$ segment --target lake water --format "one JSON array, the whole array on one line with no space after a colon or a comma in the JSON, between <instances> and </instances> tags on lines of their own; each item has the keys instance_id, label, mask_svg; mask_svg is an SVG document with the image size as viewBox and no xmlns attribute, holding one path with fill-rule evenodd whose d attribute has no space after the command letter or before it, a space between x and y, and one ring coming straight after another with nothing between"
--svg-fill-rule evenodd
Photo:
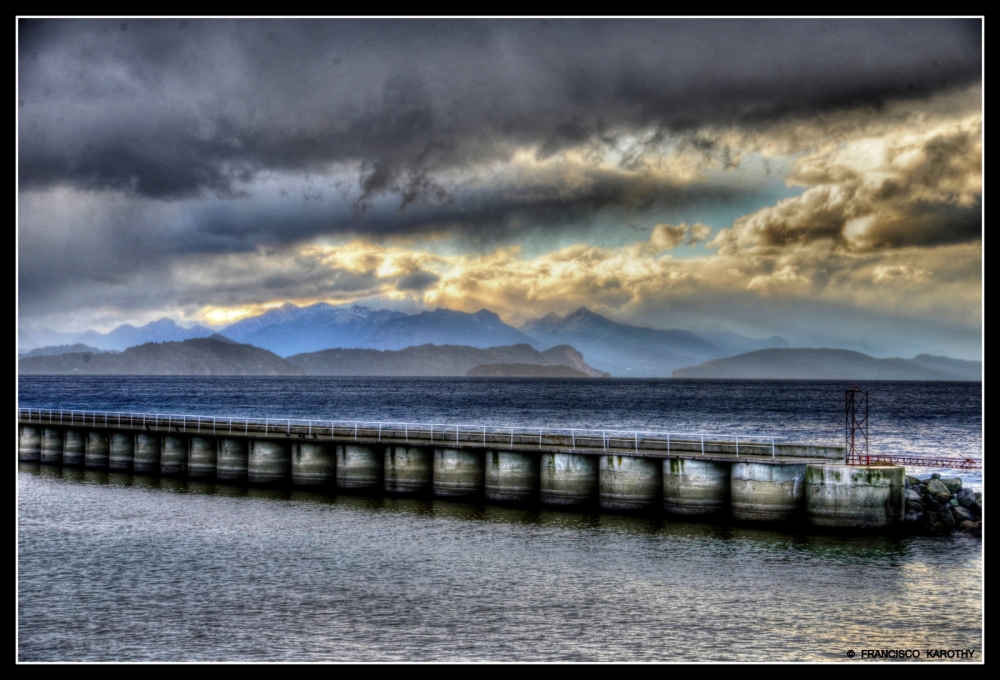
<instances>
[{"instance_id":1,"label":"lake water","mask_svg":"<svg viewBox=\"0 0 1000 680\"><path fill-rule=\"evenodd\" d=\"M472 505L450 502L263 490L20 464L18 478L18 654L20 660L209 660L312 661L478 660L521 661L847 660L848 649L973 649L982 658L982 542L964 538L830 536L802 529L774 530L727 524ZM844 384L829 382L766 382L609 380L291 378L19 378L19 406L249 416L764 433L817 443L841 443ZM982 456L982 386L968 383L880 383L865 385L872 393L872 450L958 457ZM966 472L964 483L980 489L982 476Z\"/></svg>"}]
</instances>

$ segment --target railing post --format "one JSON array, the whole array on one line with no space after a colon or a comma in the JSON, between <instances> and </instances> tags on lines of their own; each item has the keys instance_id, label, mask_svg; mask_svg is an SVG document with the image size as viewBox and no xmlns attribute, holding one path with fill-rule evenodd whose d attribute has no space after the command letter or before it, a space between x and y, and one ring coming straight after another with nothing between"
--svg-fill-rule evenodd
<instances>
[{"instance_id":1,"label":"railing post","mask_svg":"<svg viewBox=\"0 0 1000 680\"><path fill-rule=\"evenodd\" d=\"M460 426L456 425L456 444L460 443L459 442L459 427Z\"/></svg>"},{"instance_id":2,"label":"railing post","mask_svg":"<svg viewBox=\"0 0 1000 680\"><path fill-rule=\"evenodd\" d=\"M311 420L309 420L308 423L308 434L310 438L311 436Z\"/></svg>"},{"instance_id":3,"label":"railing post","mask_svg":"<svg viewBox=\"0 0 1000 680\"><path fill-rule=\"evenodd\" d=\"M486 443L486 428L484 425L483 430L483 440L484 446Z\"/></svg>"},{"instance_id":4,"label":"railing post","mask_svg":"<svg viewBox=\"0 0 1000 680\"><path fill-rule=\"evenodd\" d=\"M573 450L576 450L575 441L575 430L571 429L572 447Z\"/></svg>"},{"instance_id":5,"label":"railing post","mask_svg":"<svg viewBox=\"0 0 1000 680\"><path fill-rule=\"evenodd\" d=\"M704 457L705 454L704 445L704 434L702 434L701 437L701 453Z\"/></svg>"},{"instance_id":6,"label":"railing post","mask_svg":"<svg viewBox=\"0 0 1000 680\"><path fill-rule=\"evenodd\" d=\"M408 423L404 423L404 434L405 440L408 444Z\"/></svg>"},{"instance_id":7,"label":"railing post","mask_svg":"<svg viewBox=\"0 0 1000 680\"><path fill-rule=\"evenodd\" d=\"M637 454L638 452L638 439L637 432L634 432L635 440L635 448Z\"/></svg>"},{"instance_id":8,"label":"railing post","mask_svg":"<svg viewBox=\"0 0 1000 680\"><path fill-rule=\"evenodd\" d=\"M356 420L354 432L354 437L355 441L357 441L358 431L358 424Z\"/></svg>"},{"instance_id":9,"label":"railing post","mask_svg":"<svg viewBox=\"0 0 1000 680\"><path fill-rule=\"evenodd\" d=\"M382 425L383 424L379 423L379 431L378 438L379 442L381 439Z\"/></svg>"},{"instance_id":10,"label":"railing post","mask_svg":"<svg viewBox=\"0 0 1000 680\"><path fill-rule=\"evenodd\" d=\"M543 447L542 446L542 431L540 428L539 433L539 448Z\"/></svg>"},{"instance_id":11,"label":"railing post","mask_svg":"<svg viewBox=\"0 0 1000 680\"><path fill-rule=\"evenodd\" d=\"M511 447L513 447L514 441L514 429L512 426L511 431Z\"/></svg>"},{"instance_id":12,"label":"railing post","mask_svg":"<svg viewBox=\"0 0 1000 680\"><path fill-rule=\"evenodd\" d=\"M739 455L739 448L738 435L736 438L736 456L738 459Z\"/></svg>"},{"instance_id":13,"label":"railing post","mask_svg":"<svg viewBox=\"0 0 1000 680\"><path fill-rule=\"evenodd\" d=\"M607 450L607 438L606 431L602 431L602 440L603 446L605 453Z\"/></svg>"},{"instance_id":14,"label":"railing post","mask_svg":"<svg viewBox=\"0 0 1000 680\"><path fill-rule=\"evenodd\" d=\"M771 438L772 452L772 459L776 458L775 457L775 441L773 437Z\"/></svg>"},{"instance_id":15,"label":"railing post","mask_svg":"<svg viewBox=\"0 0 1000 680\"><path fill-rule=\"evenodd\" d=\"M668 431L667 436L667 446L668 444L667 450L668 456L670 453L670 434Z\"/></svg>"}]
</instances>

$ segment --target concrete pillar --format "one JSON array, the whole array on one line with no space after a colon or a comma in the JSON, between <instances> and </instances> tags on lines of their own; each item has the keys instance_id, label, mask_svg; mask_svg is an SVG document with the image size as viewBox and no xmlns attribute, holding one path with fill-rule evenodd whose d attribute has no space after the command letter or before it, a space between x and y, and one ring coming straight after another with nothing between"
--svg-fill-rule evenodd
<instances>
[{"instance_id":1,"label":"concrete pillar","mask_svg":"<svg viewBox=\"0 0 1000 680\"><path fill-rule=\"evenodd\" d=\"M402 445L386 447L384 465L384 490L389 493L405 493L414 494L430 492L432 488L433 474L433 450Z\"/></svg>"},{"instance_id":2,"label":"concrete pillar","mask_svg":"<svg viewBox=\"0 0 1000 680\"><path fill-rule=\"evenodd\" d=\"M337 487L346 490L357 490L380 491L384 488L384 450L381 446L371 445L344 444L337 446L336 473Z\"/></svg>"},{"instance_id":3,"label":"concrete pillar","mask_svg":"<svg viewBox=\"0 0 1000 680\"><path fill-rule=\"evenodd\" d=\"M131 471L133 466L134 458L134 435L130 432L112 432L110 436L109 454L108 463L109 470L119 472Z\"/></svg>"},{"instance_id":4,"label":"concrete pillar","mask_svg":"<svg viewBox=\"0 0 1000 680\"><path fill-rule=\"evenodd\" d=\"M728 512L729 506L731 479L731 464L726 462L717 462L686 459L663 459L663 507L666 512L678 515L697 516Z\"/></svg>"},{"instance_id":5,"label":"concrete pillar","mask_svg":"<svg viewBox=\"0 0 1000 680\"><path fill-rule=\"evenodd\" d=\"M656 459L619 455L600 455L599 460L600 480L599 497L600 509L622 511L645 511L658 507L661 501L662 487L662 462Z\"/></svg>"},{"instance_id":6,"label":"concrete pillar","mask_svg":"<svg viewBox=\"0 0 1000 680\"><path fill-rule=\"evenodd\" d=\"M249 441L245 439L233 438L221 438L219 442L217 465L217 480L228 482L246 482L248 478L248 462L249 458L248 445Z\"/></svg>"},{"instance_id":7,"label":"concrete pillar","mask_svg":"<svg viewBox=\"0 0 1000 680\"><path fill-rule=\"evenodd\" d=\"M576 506L592 504L597 501L599 485L598 457L564 453L542 453L540 464L540 502L545 505L566 506Z\"/></svg>"},{"instance_id":8,"label":"concrete pillar","mask_svg":"<svg viewBox=\"0 0 1000 680\"><path fill-rule=\"evenodd\" d=\"M140 474L159 475L161 466L161 435L152 433L140 432L135 435L135 448L133 468L134 472Z\"/></svg>"},{"instance_id":9,"label":"concrete pillar","mask_svg":"<svg viewBox=\"0 0 1000 680\"><path fill-rule=\"evenodd\" d=\"M259 439L253 439L250 445L248 459L248 480L249 484L268 485L277 485L286 483L290 480L291 464L291 457L288 442L279 440Z\"/></svg>"},{"instance_id":10,"label":"concrete pillar","mask_svg":"<svg viewBox=\"0 0 1000 680\"><path fill-rule=\"evenodd\" d=\"M43 427L42 431L40 451L40 463L60 465L62 463L63 457L63 432L60 428L52 427Z\"/></svg>"},{"instance_id":11,"label":"concrete pillar","mask_svg":"<svg viewBox=\"0 0 1000 680\"><path fill-rule=\"evenodd\" d=\"M486 451L485 456L485 497L488 501L529 503L537 501L539 493L539 464L537 455L528 453L505 451Z\"/></svg>"},{"instance_id":12,"label":"concrete pillar","mask_svg":"<svg viewBox=\"0 0 1000 680\"><path fill-rule=\"evenodd\" d=\"M336 457L335 448L324 443L305 441L301 441L293 445L291 472L292 484L299 486L333 486L336 481Z\"/></svg>"},{"instance_id":13,"label":"concrete pillar","mask_svg":"<svg viewBox=\"0 0 1000 680\"><path fill-rule=\"evenodd\" d=\"M830 465L811 464L806 466L806 511L809 522L816 526L836 528L884 529L896 527L902 523L905 515L905 468L901 466L877 466L867 467L838 464Z\"/></svg>"},{"instance_id":14,"label":"concrete pillar","mask_svg":"<svg viewBox=\"0 0 1000 680\"><path fill-rule=\"evenodd\" d=\"M217 462L217 443L214 438L202 435L191 435L189 442L189 452L187 474L188 478L209 481L215 479Z\"/></svg>"},{"instance_id":15,"label":"concrete pillar","mask_svg":"<svg viewBox=\"0 0 1000 680\"><path fill-rule=\"evenodd\" d=\"M19 426L19 440L18 459L22 462L37 462L40 460L41 438L41 432L39 427L31 425L22 425Z\"/></svg>"},{"instance_id":16,"label":"concrete pillar","mask_svg":"<svg viewBox=\"0 0 1000 680\"><path fill-rule=\"evenodd\" d=\"M735 519L753 521L786 521L798 518L804 510L805 490L805 464L768 464L756 462L740 462L732 464L731 475L731 512Z\"/></svg>"},{"instance_id":17,"label":"concrete pillar","mask_svg":"<svg viewBox=\"0 0 1000 680\"><path fill-rule=\"evenodd\" d=\"M485 481L485 463L483 450L442 448L434 448L433 489L435 496L452 498L473 497L483 493Z\"/></svg>"},{"instance_id":18,"label":"concrete pillar","mask_svg":"<svg viewBox=\"0 0 1000 680\"><path fill-rule=\"evenodd\" d=\"M108 436L106 432L95 430L87 431L87 438L85 448L85 467L89 469L107 469L109 460L109 445Z\"/></svg>"},{"instance_id":19,"label":"concrete pillar","mask_svg":"<svg viewBox=\"0 0 1000 680\"><path fill-rule=\"evenodd\" d=\"M185 436L168 434L163 437L161 453L161 475L171 477L185 477L187 473L188 453L188 446Z\"/></svg>"},{"instance_id":20,"label":"concrete pillar","mask_svg":"<svg viewBox=\"0 0 1000 680\"><path fill-rule=\"evenodd\" d=\"M81 467L84 465L86 444L85 433L78 430L70 429L64 430L63 441L63 467Z\"/></svg>"}]
</instances>

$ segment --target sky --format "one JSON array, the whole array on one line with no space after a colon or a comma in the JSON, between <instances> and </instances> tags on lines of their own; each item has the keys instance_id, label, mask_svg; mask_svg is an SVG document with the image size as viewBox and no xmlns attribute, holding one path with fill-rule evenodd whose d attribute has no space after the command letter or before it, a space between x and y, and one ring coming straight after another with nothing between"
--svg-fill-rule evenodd
<instances>
[{"instance_id":1,"label":"sky","mask_svg":"<svg viewBox=\"0 0 1000 680\"><path fill-rule=\"evenodd\" d=\"M796 346L850 348L881 356L911 356L920 352L979 359L982 351L982 31L980 19L824 19L226 20L19 19L17 36L18 318L21 327L74 331L171 317L182 324L224 325L285 302L357 304L412 313L442 307L470 312L489 308L514 326L552 311L563 316L583 306L615 320L654 328L725 329L754 337L783 336Z\"/></svg>"}]
</instances>

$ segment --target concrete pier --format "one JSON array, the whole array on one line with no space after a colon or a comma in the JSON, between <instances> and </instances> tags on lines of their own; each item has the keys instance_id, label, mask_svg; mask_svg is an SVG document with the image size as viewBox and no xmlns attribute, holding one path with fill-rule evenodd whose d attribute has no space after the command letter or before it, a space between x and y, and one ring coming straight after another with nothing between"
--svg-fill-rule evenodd
<instances>
[{"instance_id":1,"label":"concrete pier","mask_svg":"<svg viewBox=\"0 0 1000 680\"><path fill-rule=\"evenodd\" d=\"M646 511L656 508L661 502L663 472L661 461L634 456L614 455L599 456L600 483L599 494L600 507L607 510L628 511Z\"/></svg>"},{"instance_id":2,"label":"concrete pier","mask_svg":"<svg viewBox=\"0 0 1000 680\"><path fill-rule=\"evenodd\" d=\"M63 433L62 429L55 427L43 427L42 430L40 450L40 463L60 465L62 463L63 457Z\"/></svg>"},{"instance_id":3,"label":"concrete pier","mask_svg":"<svg viewBox=\"0 0 1000 680\"><path fill-rule=\"evenodd\" d=\"M135 435L135 447L133 469L137 474L159 474L161 465L161 443L162 437L156 434L141 432Z\"/></svg>"},{"instance_id":4,"label":"concrete pier","mask_svg":"<svg viewBox=\"0 0 1000 680\"><path fill-rule=\"evenodd\" d=\"M109 470L117 472L128 472L132 470L134 461L134 434L125 432L112 432L110 436L109 448L108 465Z\"/></svg>"},{"instance_id":5,"label":"concrete pier","mask_svg":"<svg viewBox=\"0 0 1000 680\"><path fill-rule=\"evenodd\" d=\"M163 437L161 455L161 475L175 477L183 477L187 475L188 452L188 443L183 436L168 434Z\"/></svg>"},{"instance_id":6,"label":"concrete pier","mask_svg":"<svg viewBox=\"0 0 1000 680\"><path fill-rule=\"evenodd\" d=\"M189 441L188 478L209 481L214 480L216 476L217 458L218 453L216 439L199 435L192 435Z\"/></svg>"},{"instance_id":7,"label":"concrete pier","mask_svg":"<svg viewBox=\"0 0 1000 680\"><path fill-rule=\"evenodd\" d=\"M540 473L538 456L534 454L505 451L485 451L485 497L488 501L529 503L538 500Z\"/></svg>"},{"instance_id":8,"label":"concrete pier","mask_svg":"<svg viewBox=\"0 0 1000 680\"><path fill-rule=\"evenodd\" d=\"M291 464L291 455L288 443L283 441L256 439L251 441L248 458L248 483L258 485L278 485L290 482Z\"/></svg>"},{"instance_id":9,"label":"concrete pier","mask_svg":"<svg viewBox=\"0 0 1000 680\"><path fill-rule=\"evenodd\" d=\"M384 490L384 448L380 446L351 444L337 445L336 462L336 475L337 487L346 490L357 490L380 491Z\"/></svg>"},{"instance_id":10,"label":"concrete pier","mask_svg":"<svg viewBox=\"0 0 1000 680\"><path fill-rule=\"evenodd\" d=\"M731 506L732 516L738 520L773 522L798 519L804 513L805 493L805 477L806 465L783 465L754 462L732 463L731 480Z\"/></svg>"},{"instance_id":11,"label":"concrete pier","mask_svg":"<svg viewBox=\"0 0 1000 680\"><path fill-rule=\"evenodd\" d=\"M386 447L384 462L384 488L387 493L408 494L431 493L433 478L433 450L415 447L395 445Z\"/></svg>"},{"instance_id":12,"label":"concrete pier","mask_svg":"<svg viewBox=\"0 0 1000 680\"><path fill-rule=\"evenodd\" d=\"M890 527L902 521L903 469L846 467L844 448L659 438L653 436L620 438L598 430L599 436L579 430L530 432L453 426L445 440L437 427L359 423L347 428L335 421L278 421L185 416L24 409L19 411L18 460L110 471L116 479L133 479L118 472L163 476L157 483L194 484L215 480L261 486L293 484L313 488L335 483L339 489L374 493L432 493L438 497L565 506L594 505L610 511L646 511L661 508L668 513L691 516L726 512L738 520L776 521L808 516L815 525L865 529Z\"/></svg>"},{"instance_id":13,"label":"concrete pier","mask_svg":"<svg viewBox=\"0 0 1000 680\"><path fill-rule=\"evenodd\" d=\"M84 466L86 445L85 433L74 429L68 429L64 431L63 440L63 456L62 463L64 467L80 467Z\"/></svg>"},{"instance_id":14,"label":"concrete pier","mask_svg":"<svg viewBox=\"0 0 1000 680\"><path fill-rule=\"evenodd\" d=\"M336 481L336 457L334 448L322 443L304 441L293 444L291 472L291 479L293 484L299 486L333 486Z\"/></svg>"},{"instance_id":15,"label":"concrete pier","mask_svg":"<svg viewBox=\"0 0 1000 680\"><path fill-rule=\"evenodd\" d=\"M248 478L248 462L249 458L248 445L248 440L235 438L223 438L219 440L216 473L217 480L227 482L246 482Z\"/></svg>"},{"instance_id":16,"label":"concrete pier","mask_svg":"<svg viewBox=\"0 0 1000 680\"><path fill-rule=\"evenodd\" d=\"M731 464L727 463L686 459L664 459L663 464L663 507L665 511L672 514L690 516L702 516L728 512L729 507L731 480Z\"/></svg>"},{"instance_id":17,"label":"concrete pier","mask_svg":"<svg viewBox=\"0 0 1000 680\"><path fill-rule=\"evenodd\" d=\"M815 526L835 528L890 529L902 524L905 514L905 469L901 466L806 465L806 511L809 522Z\"/></svg>"},{"instance_id":18,"label":"concrete pier","mask_svg":"<svg viewBox=\"0 0 1000 680\"><path fill-rule=\"evenodd\" d=\"M580 506L596 503L599 489L599 474L597 457L592 456L563 453L543 453L540 462L539 499L542 504L556 506Z\"/></svg>"},{"instance_id":19,"label":"concrete pier","mask_svg":"<svg viewBox=\"0 0 1000 680\"><path fill-rule=\"evenodd\" d=\"M448 448L434 448L433 484L434 496L448 498L468 498L475 497L483 493L485 481L485 465L483 450Z\"/></svg>"},{"instance_id":20,"label":"concrete pier","mask_svg":"<svg viewBox=\"0 0 1000 680\"><path fill-rule=\"evenodd\" d=\"M18 458L20 462L40 462L41 438L41 433L40 428L35 426L22 424L19 428L19 439Z\"/></svg>"},{"instance_id":21,"label":"concrete pier","mask_svg":"<svg viewBox=\"0 0 1000 680\"><path fill-rule=\"evenodd\" d=\"M98 430L92 430L87 433L85 456L85 467L89 469L107 469L109 460L109 445L108 436L106 432Z\"/></svg>"}]
</instances>

